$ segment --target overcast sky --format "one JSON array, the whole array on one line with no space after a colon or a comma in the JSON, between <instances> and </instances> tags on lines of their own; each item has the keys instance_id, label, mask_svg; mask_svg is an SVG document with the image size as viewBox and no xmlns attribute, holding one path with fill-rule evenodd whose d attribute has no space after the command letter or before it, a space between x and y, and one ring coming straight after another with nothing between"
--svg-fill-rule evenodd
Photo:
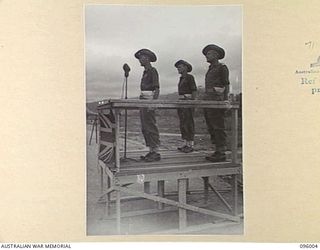
<instances>
[{"instance_id":1,"label":"overcast sky","mask_svg":"<svg viewBox=\"0 0 320 250\"><path fill-rule=\"evenodd\" d=\"M224 48L227 56L221 61L228 66L230 73L230 80L232 92L237 93L241 91L242 67L242 10L240 6L155 6L87 5L85 9L85 23L86 31L85 35L86 49L86 79L87 101L94 101L112 98L120 98L124 79L123 64L128 63L131 69L128 79L128 97L138 97L140 89L140 82L143 70L138 60L134 57L134 53L143 47L151 50L157 55L158 59L153 65L158 71L160 79L160 94L164 94L176 92L179 76L173 64L180 59L184 59L193 65L192 73L195 77L198 86L204 86L204 77L209 65L202 53L202 49L208 44L216 44Z\"/></svg>"}]
</instances>

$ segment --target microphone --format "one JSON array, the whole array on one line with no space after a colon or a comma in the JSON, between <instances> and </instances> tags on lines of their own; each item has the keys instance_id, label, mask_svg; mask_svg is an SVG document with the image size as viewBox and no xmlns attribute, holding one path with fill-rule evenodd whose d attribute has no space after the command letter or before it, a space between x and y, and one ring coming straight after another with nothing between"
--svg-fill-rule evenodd
<instances>
[{"instance_id":1,"label":"microphone","mask_svg":"<svg viewBox=\"0 0 320 250\"><path fill-rule=\"evenodd\" d=\"M126 62L123 66L123 69L125 73L125 77L128 77L129 75L130 68L128 64Z\"/></svg>"}]
</instances>

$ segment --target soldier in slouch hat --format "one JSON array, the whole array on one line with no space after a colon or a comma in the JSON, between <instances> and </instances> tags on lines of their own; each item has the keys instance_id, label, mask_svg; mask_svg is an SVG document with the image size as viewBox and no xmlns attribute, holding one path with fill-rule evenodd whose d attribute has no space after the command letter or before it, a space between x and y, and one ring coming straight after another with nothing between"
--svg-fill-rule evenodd
<instances>
[{"instance_id":1,"label":"soldier in slouch hat","mask_svg":"<svg viewBox=\"0 0 320 250\"><path fill-rule=\"evenodd\" d=\"M219 62L219 60L224 58L225 54L224 49L214 44L210 44L205 47L202 52L205 56L207 61L210 65L205 77L205 100L223 101L228 99L229 85L229 71L227 66ZM206 122L211 138L212 142L216 143L216 151L210 156L206 157L207 160L214 162L220 162L226 160L225 150L226 152L226 137L224 116L225 110L223 109L204 109L204 113Z\"/></svg>"},{"instance_id":2,"label":"soldier in slouch hat","mask_svg":"<svg viewBox=\"0 0 320 250\"><path fill-rule=\"evenodd\" d=\"M197 89L195 81L193 75L189 74L192 70L191 64L183 60L180 60L175 63L175 67L177 68L178 72L181 76L178 85L178 92L180 100L191 100L195 99ZM179 150L185 153L189 153L193 151L194 137L194 122L193 115L194 109L190 108L180 108L177 110L178 114L180 123L180 128L182 139L186 142L182 147L178 147L178 151Z\"/></svg>"},{"instance_id":3,"label":"soldier in slouch hat","mask_svg":"<svg viewBox=\"0 0 320 250\"><path fill-rule=\"evenodd\" d=\"M152 67L151 62L155 62L157 59L156 55L148 49L141 49L135 53L135 57L139 60L141 66L145 67L141 81L140 89L141 89L140 99L157 99L159 96L159 76L156 68ZM140 115L142 130L146 144L149 148L147 155L141 157L143 160L148 162L157 161L161 159L159 152L159 147L160 143L159 134L158 128L156 123L155 110L150 108L140 108Z\"/></svg>"}]
</instances>

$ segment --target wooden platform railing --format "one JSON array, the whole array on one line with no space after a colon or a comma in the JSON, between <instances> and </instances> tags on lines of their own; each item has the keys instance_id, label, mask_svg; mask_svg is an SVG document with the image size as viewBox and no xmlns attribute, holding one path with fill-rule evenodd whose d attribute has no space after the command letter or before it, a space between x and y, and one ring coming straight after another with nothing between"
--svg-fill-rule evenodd
<instances>
[{"instance_id":1,"label":"wooden platform railing","mask_svg":"<svg viewBox=\"0 0 320 250\"><path fill-rule=\"evenodd\" d=\"M125 109L130 110L137 110L141 108L171 109L186 108L207 108L231 110L231 129L232 133L231 138L231 142L232 162L237 164L238 130L238 114L239 104L232 104L228 101L218 101L196 100L178 100L174 101L170 100L150 100L128 99L111 99L107 100L99 101L98 112L102 114L104 110L113 110L115 118L115 138L116 142L115 149L115 166L118 172L120 169L120 150L119 143L117 143L120 139L120 111Z\"/></svg>"},{"instance_id":2,"label":"wooden platform railing","mask_svg":"<svg viewBox=\"0 0 320 250\"><path fill-rule=\"evenodd\" d=\"M109 208L112 192L116 192L116 209L117 233L120 234L121 230L120 192L136 196L153 201L158 203L158 212L171 211L173 209L164 208L164 205L177 207L179 214L179 230L186 230L187 226L187 218L186 214L187 210L206 215L209 215L237 222L239 222L238 209L238 201L237 176L241 174L241 166L238 161L238 113L239 105L226 102L214 101L192 100L185 101L151 100L111 100L100 101L98 108L99 116L106 120L107 127L100 127L100 139L105 136L114 141L104 142L104 146L113 147L112 156L108 155L103 159L108 159L109 163L99 161L103 173L107 174L106 189L102 192L106 199L106 207L107 215L109 215ZM131 162L121 161L120 142L120 111L125 109L131 110L149 107L159 109L198 108L230 109L232 121L231 150L231 161L219 163L213 163L205 160L203 152L195 152L187 156L180 152L171 152L171 154L164 154L161 161L148 163L139 161L135 162ZM206 198L210 187L230 213L222 213L197 206L188 204L186 199L188 182L192 178L202 178L204 181L204 194ZM218 176L221 175L228 175L232 176L231 190L233 197L232 203L230 206L219 192L209 183L209 176ZM171 181L177 180L178 194L178 202L165 198L164 185L164 180ZM158 185L158 194L155 195L150 193L150 182L156 181ZM139 183L144 185L144 191L140 192L130 187L131 183ZM131 215L140 215L145 213L142 210L135 212L130 212ZM146 211L145 214L156 212L157 209L150 209L153 211ZM103 184L103 176L101 176L101 181ZM110 138L110 131L112 131L112 135Z\"/></svg>"}]
</instances>

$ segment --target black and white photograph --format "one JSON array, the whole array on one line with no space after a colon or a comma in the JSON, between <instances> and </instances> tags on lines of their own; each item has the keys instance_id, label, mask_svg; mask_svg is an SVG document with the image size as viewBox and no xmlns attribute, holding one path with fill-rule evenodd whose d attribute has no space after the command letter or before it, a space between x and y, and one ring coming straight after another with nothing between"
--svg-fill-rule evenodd
<instances>
[{"instance_id":1,"label":"black and white photograph","mask_svg":"<svg viewBox=\"0 0 320 250\"><path fill-rule=\"evenodd\" d=\"M243 235L245 212L244 195L245 185L242 160L243 145L242 134L242 66L243 52L242 48L243 26L241 5L131 5L88 4L84 6L85 46L86 120L86 232L87 236L104 235Z\"/></svg>"}]
</instances>

